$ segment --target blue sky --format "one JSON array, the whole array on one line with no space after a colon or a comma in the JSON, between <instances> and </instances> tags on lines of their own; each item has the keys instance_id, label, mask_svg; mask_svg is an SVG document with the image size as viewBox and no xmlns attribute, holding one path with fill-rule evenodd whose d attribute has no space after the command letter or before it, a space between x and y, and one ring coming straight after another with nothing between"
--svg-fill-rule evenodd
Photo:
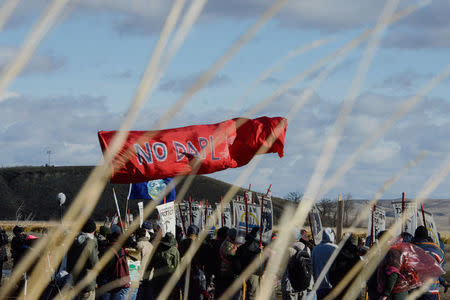
<instances>
[{"instance_id":1,"label":"blue sky","mask_svg":"<svg viewBox=\"0 0 450 300\"><path fill-rule=\"evenodd\" d=\"M64 15L43 40L26 68L0 97L0 162L2 166L42 165L47 162L46 149L53 149L52 165L95 165L102 159L96 135L97 130L113 130L118 128L148 62L172 1L81 0L69 6ZM329 0L307 1L291 1L242 48L207 86L196 95L181 112L173 117L169 127L218 122L241 115L292 77L351 40L364 30L375 24L385 1L367 0L337 1ZM388 28L377 51L328 173L328 178L361 143L409 97L413 96L429 80L449 63L450 33L450 1L434 1ZM372 196L388 178L424 150L429 154L388 190L384 197L398 197L403 191L413 198L431 175L438 170L449 151L450 80L446 79L428 95L421 104L405 116L365 153L327 195L334 198L339 193L352 193L354 198L367 198ZM248 181L256 190L263 191L272 183L275 195L283 196L292 191L304 191L311 176L329 130L334 122L355 73L365 46L364 42L361 47L352 52L314 93L305 107L289 121L284 158L267 155ZM152 124L175 102L200 74L211 66L272 2L268 0L210 0L167 70L136 124L134 129L151 129ZM21 2L0 33L0 70L4 69L16 52L48 2L44 1ZM278 71L256 88L242 104L236 102L248 86L264 71L292 50L317 40L330 38L330 42L290 60ZM257 115L285 116L303 90L311 84L310 77L279 97ZM435 198L450 198L450 180L446 178L431 196ZM243 168L215 173L213 177L232 183ZM399 7L403 8L413 2L402 0Z\"/></svg>"}]
</instances>

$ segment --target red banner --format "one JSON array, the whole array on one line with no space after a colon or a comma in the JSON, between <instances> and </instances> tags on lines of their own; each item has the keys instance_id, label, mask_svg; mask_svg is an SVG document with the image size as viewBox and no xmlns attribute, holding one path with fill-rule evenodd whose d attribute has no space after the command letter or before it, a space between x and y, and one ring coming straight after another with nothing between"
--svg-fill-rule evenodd
<instances>
[{"instance_id":1,"label":"red banner","mask_svg":"<svg viewBox=\"0 0 450 300\"><path fill-rule=\"evenodd\" d=\"M248 163L257 153L261 146L265 146L261 153L278 153L279 157L283 157L284 142L287 124L286 119L279 117L272 118L263 117L252 120L241 118L210 125L197 125L157 131L131 131L123 147L113 160L113 171L111 182L116 183L134 183L180 175L192 174L192 162L199 159L202 163L196 174L207 174L226 169L239 167ZM103 152L107 151L110 143L116 131L99 131L98 135L101 147Z\"/></svg>"}]
</instances>

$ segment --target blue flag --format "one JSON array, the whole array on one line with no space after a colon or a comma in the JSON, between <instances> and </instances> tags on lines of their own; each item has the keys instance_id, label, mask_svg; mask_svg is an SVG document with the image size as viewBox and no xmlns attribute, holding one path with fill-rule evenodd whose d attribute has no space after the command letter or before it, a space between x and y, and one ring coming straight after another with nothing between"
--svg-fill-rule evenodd
<instances>
[{"instance_id":1,"label":"blue flag","mask_svg":"<svg viewBox=\"0 0 450 300\"><path fill-rule=\"evenodd\" d=\"M157 199L159 194L165 190L167 185L172 188L166 197L166 202L170 202L175 200L176 196L175 189L173 185L172 178L167 178L165 179L152 180L147 182L137 183L130 184L130 188L128 196L128 200L153 200Z\"/></svg>"}]
</instances>

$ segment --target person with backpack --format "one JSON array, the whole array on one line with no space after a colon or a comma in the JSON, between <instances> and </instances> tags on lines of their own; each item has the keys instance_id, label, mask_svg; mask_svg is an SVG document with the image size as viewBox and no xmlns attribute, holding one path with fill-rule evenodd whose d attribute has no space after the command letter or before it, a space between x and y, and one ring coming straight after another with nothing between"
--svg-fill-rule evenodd
<instances>
[{"instance_id":1,"label":"person with backpack","mask_svg":"<svg viewBox=\"0 0 450 300\"><path fill-rule=\"evenodd\" d=\"M107 235L109 247L114 253L113 257L104 268L104 274L106 281L105 287L108 285L107 289L102 296L101 299L106 300L122 300L127 299L127 295L129 290L130 284L130 277L127 259L127 254L124 247L120 247L117 251L114 246L120 238L120 234L116 232Z\"/></svg>"},{"instance_id":2,"label":"person with backpack","mask_svg":"<svg viewBox=\"0 0 450 300\"><path fill-rule=\"evenodd\" d=\"M357 247L353 244L352 239L351 233L350 235L339 253L330 268L328 274L330 282L333 287L336 287L345 276L353 267L357 263L361 260L361 258L358 253L359 251ZM347 286L335 299L342 299L351 283L350 282Z\"/></svg>"},{"instance_id":3,"label":"person with backpack","mask_svg":"<svg viewBox=\"0 0 450 300\"><path fill-rule=\"evenodd\" d=\"M261 252L260 242L257 237L258 232L260 231L260 227L254 227L251 231L245 238L245 243L237 248L236 253L237 260L239 261L241 271L245 270L253 261L253 260L258 258ZM262 267L256 269L254 273L249 276L246 281L246 288L245 299L251 300L255 300L257 291L259 284L260 279L263 274L264 267L260 266Z\"/></svg>"},{"instance_id":4,"label":"person with backpack","mask_svg":"<svg viewBox=\"0 0 450 300\"><path fill-rule=\"evenodd\" d=\"M237 231L234 227L228 230L228 235L226 240L222 244L219 251L220 257L220 272L217 281L215 293L215 296L218 300L227 289L234 281L237 277L240 271L239 263L236 257L237 244L236 239L237 235ZM239 298L239 292L238 292L230 298L234 300Z\"/></svg>"},{"instance_id":5,"label":"person with backpack","mask_svg":"<svg viewBox=\"0 0 450 300\"><path fill-rule=\"evenodd\" d=\"M96 230L96 223L90 218L85 224L73 243L67 254L67 272L72 276L75 285L84 278L89 271L93 269L98 262L99 258L98 244L94 234ZM95 279L89 283L75 299L91 300L95 299L95 290L96 282ZM77 264L79 260L82 263Z\"/></svg>"},{"instance_id":6,"label":"person with backpack","mask_svg":"<svg viewBox=\"0 0 450 300\"><path fill-rule=\"evenodd\" d=\"M415 231L414 240L413 238L413 243L424 250L435 259L438 264L443 267L445 256L445 254L441 248L436 244L432 242L428 241L429 237L427 228L424 226L419 226ZM439 299L439 286L440 288L439 278L435 278L434 282L430 286L427 292L422 295L417 299L430 300Z\"/></svg>"},{"instance_id":7,"label":"person with backpack","mask_svg":"<svg viewBox=\"0 0 450 300\"><path fill-rule=\"evenodd\" d=\"M3 228L0 227L0 285L1 287L2 277L3 265L8 259L8 258L5 245L6 246L9 242L9 240L8 236Z\"/></svg>"},{"instance_id":8,"label":"person with backpack","mask_svg":"<svg viewBox=\"0 0 450 300\"><path fill-rule=\"evenodd\" d=\"M314 280L316 281L326 264L333 252L337 247L334 243L335 236L334 231L330 228L324 228L322 235L322 239L320 244L315 246L313 249L311 256L313 267L313 272ZM331 292L333 286L331 284L329 280L328 274L326 274L318 289L316 293L318 300L323 299Z\"/></svg>"},{"instance_id":9,"label":"person with backpack","mask_svg":"<svg viewBox=\"0 0 450 300\"><path fill-rule=\"evenodd\" d=\"M301 232L300 235L296 237L296 241L287 249L288 253L288 261L287 266L281 278L281 282L282 300L294 300L307 299L308 292L312 290L314 282L312 274L313 270L312 271L311 253L309 248L302 240L303 236Z\"/></svg>"},{"instance_id":10,"label":"person with backpack","mask_svg":"<svg viewBox=\"0 0 450 300\"><path fill-rule=\"evenodd\" d=\"M180 263L180 254L176 246L176 241L174 236L171 232L167 232L161 240L155 251L154 255L150 262L149 266L147 268L148 271L153 272L153 278L148 281L144 279L142 284L152 287L151 288L153 296L146 293L149 291L144 288L142 296L142 299L156 299ZM175 292L168 298L173 300Z\"/></svg>"}]
</instances>

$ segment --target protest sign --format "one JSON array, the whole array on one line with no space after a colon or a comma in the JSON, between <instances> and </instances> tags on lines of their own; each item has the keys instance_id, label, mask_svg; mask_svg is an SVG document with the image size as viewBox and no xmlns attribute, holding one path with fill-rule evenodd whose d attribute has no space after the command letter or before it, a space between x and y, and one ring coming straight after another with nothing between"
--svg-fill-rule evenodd
<instances>
[{"instance_id":1,"label":"protest sign","mask_svg":"<svg viewBox=\"0 0 450 300\"><path fill-rule=\"evenodd\" d=\"M164 236L167 232L171 232L175 237L175 226L176 224L174 202L169 202L169 203L158 205L156 208L158 212L158 224L162 230Z\"/></svg>"}]
</instances>

